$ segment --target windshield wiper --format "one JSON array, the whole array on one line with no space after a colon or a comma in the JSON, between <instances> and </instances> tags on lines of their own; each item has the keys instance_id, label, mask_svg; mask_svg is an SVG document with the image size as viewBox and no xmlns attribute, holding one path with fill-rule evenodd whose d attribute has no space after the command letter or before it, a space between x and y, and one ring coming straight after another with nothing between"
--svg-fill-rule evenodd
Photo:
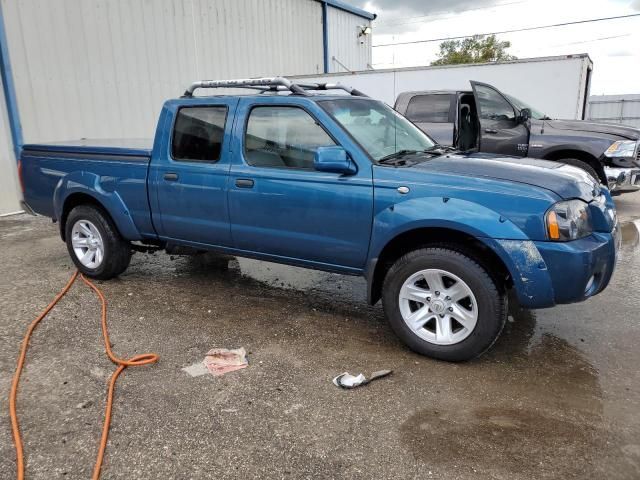
<instances>
[{"instance_id":1,"label":"windshield wiper","mask_svg":"<svg viewBox=\"0 0 640 480\"><path fill-rule=\"evenodd\" d=\"M415 150L404 149L385 156L377 160L380 163L395 163L396 160L400 160L404 156L420 153L419 151Z\"/></svg>"},{"instance_id":2,"label":"windshield wiper","mask_svg":"<svg viewBox=\"0 0 640 480\"><path fill-rule=\"evenodd\" d=\"M458 149L452 146L447 146L439 144L435 144L435 145L424 151L427 153L447 152L458 151Z\"/></svg>"}]
</instances>

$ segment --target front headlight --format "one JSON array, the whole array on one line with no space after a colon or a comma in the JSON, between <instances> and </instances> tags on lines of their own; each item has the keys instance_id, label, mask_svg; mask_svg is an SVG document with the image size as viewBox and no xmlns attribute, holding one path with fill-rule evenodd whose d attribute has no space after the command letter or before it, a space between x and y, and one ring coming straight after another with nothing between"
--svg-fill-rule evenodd
<instances>
[{"instance_id":1,"label":"front headlight","mask_svg":"<svg viewBox=\"0 0 640 480\"><path fill-rule=\"evenodd\" d=\"M546 215L546 222L548 235L551 240L558 241L567 241L582 238L591 234L593 230L588 204L581 200L576 199L572 200L559 202L553 205Z\"/></svg>"},{"instance_id":2,"label":"front headlight","mask_svg":"<svg viewBox=\"0 0 640 480\"><path fill-rule=\"evenodd\" d=\"M605 151L604 155L610 158L633 158L635 157L638 144L636 141L628 140L623 141L616 141Z\"/></svg>"}]
</instances>

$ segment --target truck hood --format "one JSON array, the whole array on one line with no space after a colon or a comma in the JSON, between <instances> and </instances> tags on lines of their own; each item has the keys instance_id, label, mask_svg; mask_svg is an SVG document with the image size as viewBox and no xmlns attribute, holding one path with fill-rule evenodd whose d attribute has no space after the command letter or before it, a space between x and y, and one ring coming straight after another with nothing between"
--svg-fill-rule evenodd
<instances>
[{"instance_id":1,"label":"truck hood","mask_svg":"<svg viewBox=\"0 0 640 480\"><path fill-rule=\"evenodd\" d=\"M545 122L552 128L560 130L567 130L619 136L625 139L636 140L640 138L640 130L630 127L615 124L597 123L585 121L573 120L549 120Z\"/></svg>"},{"instance_id":2,"label":"truck hood","mask_svg":"<svg viewBox=\"0 0 640 480\"><path fill-rule=\"evenodd\" d=\"M579 198L587 202L591 201L600 194L600 186L585 172L578 168L558 162L516 157L503 157L495 155L479 153L466 154L456 153L429 159L409 168L421 172L434 172L471 177L481 177L529 185L551 191L563 199Z\"/></svg>"}]
</instances>

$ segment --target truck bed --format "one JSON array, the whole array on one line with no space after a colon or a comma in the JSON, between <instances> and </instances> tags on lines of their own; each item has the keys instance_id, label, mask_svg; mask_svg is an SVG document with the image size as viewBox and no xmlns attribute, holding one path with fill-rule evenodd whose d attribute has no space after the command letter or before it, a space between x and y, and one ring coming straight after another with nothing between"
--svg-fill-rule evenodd
<instances>
[{"instance_id":1,"label":"truck bed","mask_svg":"<svg viewBox=\"0 0 640 480\"><path fill-rule=\"evenodd\" d=\"M153 144L153 139L81 139L81 140L31 144L24 145L24 150L37 151L96 154L109 155L142 156L150 157Z\"/></svg>"},{"instance_id":2,"label":"truck bed","mask_svg":"<svg viewBox=\"0 0 640 480\"><path fill-rule=\"evenodd\" d=\"M44 144L28 144L23 147L21 158L22 177L24 181L24 198L29 207L37 213L57 219L61 206L56 204L56 190L64 184L66 190L73 190L80 194L90 195L97 190L115 202L120 199L129 211L125 215L129 216L140 233L151 235L155 234L151 221L147 192L147 179L153 139L103 139L97 140L83 139L75 141L53 142Z\"/></svg>"}]
</instances>

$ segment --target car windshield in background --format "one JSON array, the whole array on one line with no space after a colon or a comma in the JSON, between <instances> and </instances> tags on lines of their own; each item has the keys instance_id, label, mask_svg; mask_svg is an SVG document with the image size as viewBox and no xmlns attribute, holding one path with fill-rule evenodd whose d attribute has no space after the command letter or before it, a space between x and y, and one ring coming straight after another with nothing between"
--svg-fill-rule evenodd
<instances>
[{"instance_id":1,"label":"car windshield in background","mask_svg":"<svg viewBox=\"0 0 640 480\"><path fill-rule=\"evenodd\" d=\"M373 159L377 161L401 152L414 151L418 152L428 150L434 147L436 143L408 120L383 103L375 100L368 100L346 98L319 102L323 108L335 118L368 153Z\"/></svg>"},{"instance_id":2,"label":"car windshield in background","mask_svg":"<svg viewBox=\"0 0 640 480\"><path fill-rule=\"evenodd\" d=\"M516 98L511 95L505 93L504 94L513 105L519 110L526 108L530 109L532 119L545 120L550 119L550 117L534 108L522 101Z\"/></svg>"}]
</instances>

